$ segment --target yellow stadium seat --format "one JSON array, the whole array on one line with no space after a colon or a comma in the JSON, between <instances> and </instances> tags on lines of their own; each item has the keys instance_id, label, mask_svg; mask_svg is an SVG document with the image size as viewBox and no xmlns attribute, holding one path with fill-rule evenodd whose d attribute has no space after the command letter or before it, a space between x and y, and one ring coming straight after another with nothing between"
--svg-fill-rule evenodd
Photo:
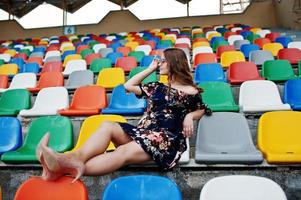
<instances>
[{"instance_id":1,"label":"yellow stadium seat","mask_svg":"<svg viewBox=\"0 0 301 200\"><path fill-rule=\"evenodd\" d=\"M8 54L12 57L14 57L16 54L17 53L16 50L12 49L7 49L9 50L5 50L4 53L7 54Z\"/></svg>"},{"instance_id":2,"label":"yellow stadium seat","mask_svg":"<svg viewBox=\"0 0 301 200\"><path fill-rule=\"evenodd\" d=\"M124 39L127 40L129 42L135 41L133 40L136 38L129 36Z\"/></svg>"},{"instance_id":3,"label":"yellow stadium seat","mask_svg":"<svg viewBox=\"0 0 301 200\"><path fill-rule=\"evenodd\" d=\"M300 143L301 139L300 129L301 113L294 111L276 111L274 112L270 112L263 114L260 118L258 128L258 147L262 152L266 160L270 163L301 163L301 147Z\"/></svg>"},{"instance_id":4,"label":"yellow stadium seat","mask_svg":"<svg viewBox=\"0 0 301 200\"><path fill-rule=\"evenodd\" d=\"M267 43L263 45L263 50L267 50L271 52L273 56L277 56L278 55L278 51L282 49L283 49L283 45L280 43Z\"/></svg>"},{"instance_id":5,"label":"yellow stadium seat","mask_svg":"<svg viewBox=\"0 0 301 200\"><path fill-rule=\"evenodd\" d=\"M213 37L221 37L222 36L221 33L213 33L209 34L207 39L210 41Z\"/></svg>"},{"instance_id":6,"label":"yellow stadium seat","mask_svg":"<svg viewBox=\"0 0 301 200\"><path fill-rule=\"evenodd\" d=\"M48 45L48 41L41 41L37 44L40 45Z\"/></svg>"},{"instance_id":7,"label":"yellow stadium seat","mask_svg":"<svg viewBox=\"0 0 301 200\"><path fill-rule=\"evenodd\" d=\"M192 32L192 36L194 36L196 34L202 34L203 32L203 30L199 28L195 29L193 29Z\"/></svg>"},{"instance_id":8,"label":"yellow stadium seat","mask_svg":"<svg viewBox=\"0 0 301 200\"><path fill-rule=\"evenodd\" d=\"M210 47L210 43L209 42L201 41L199 42L197 42L193 43L193 49L197 47L203 46L207 46Z\"/></svg>"},{"instance_id":9,"label":"yellow stadium seat","mask_svg":"<svg viewBox=\"0 0 301 200\"><path fill-rule=\"evenodd\" d=\"M227 52L223 52L221 56L221 65L224 67L229 67L232 63L236 62L240 62L245 61L245 58L243 53L239 51L225 51Z\"/></svg>"},{"instance_id":10,"label":"yellow stadium seat","mask_svg":"<svg viewBox=\"0 0 301 200\"><path fill-rule=\"evenodd\" d=\"M79 54L73 54L66 56L66 58L64 60L63 64L64 68L70 60L75 60L82 59L82 56Z\"/></svg>"},{"instance_id":11,"label":"yellow stadium seat","mask_svg":"<svg viewBox=\"0 0 301 200\"><path fill-rule=\"evenodd\" d=\"M158 36L162 38L165 36L165 33L161 32L158 32L154 34L156 35L154 36Z\"/></svg>"},{"instance_id":12,"label":"yellow stadium seat","mask_svg":"<svg viewBox=\"0 0 301 200\"><path fill-rule=\"evenodd\" d=\"M120 84L124 84L125 82L125 74L123 69L118 67L114 68L108 68L102 69L99 73L97 81L97 85L104 87L104 88L111 89L115 87Z\"/></svg>"},{"instance_id":13,"label":"yellow stadium seat","mask_svg":"<svg viewBox=\"0 0 301 200\"><path fill-rule=\"evenodd\" d=\"M152 33L156 33L160 32L160 29L156 28L157 29L151 29L150 32Z\"/></svg>"},{"instance_id":14,"label":"yellow stadium seat","mask_svg":"<svg viewBox=\"0 0 301 200\"><path fill-rule=\"evenodd\" d=\"M258 31L263 30L260 28L252 28L249 30L255 34L257 34Z\"/></svg>"},{"instance_id":15,"label":"yellow stadium seat","mask_svg":"<svg viewBox=\"0 0 301 200\"><path fill-rule=\"evenodd\" d=\"M133 50L131 51L135 51L135 49L138 45L139 47L139 43L134 41L130 42L128 42L124 45L127 47L129 47Z\"/></svg>"},{"instance_id":16,"label":"yellow stadium seat","mask_svg":"<svg viewBox=\"0 0 301 200\"><path fill-rule=\"evenodd\" d=\"M160 82L166 84L168 83L168 76L166 75L160 75L159 83Z\"/></svg>"},{"instance_id":17,"label":"yellow stadium seat","mask_svg":"<svg viewBox=\"0 0 301 200\"><path fill-rule=\"evenodd\" d=\"M98 129L102 122L106 121L119 122L127 122L125 118L123 116L117 115L93 115L95 116L91 116L85 119L81 127L79 135L78 140L75 146L71 151L72 152L79 149L87 140L91 135L93 133ZM114 150L115 148L114 144L111 141L110 144L108 148L107 147L107 151Z\"/></svg>"},{"instance_id":18,"label":"yellow stadium seat","mask_svg":"<svg viewBox=\"0 0 301 200\"><path fill-rule=\"evenodd\" d=\"M62 49L62 55L65 51L74 50L75 50L75 47L73 46L67 46Z\"/></svg>"},{"instance_id":19,"label":"yellow stadium seat","mask_svg":"<svg viewBox=\"0 0 301 200\"><path fill-rule=\"evenodd\" d=\"M13 75L18 73L18 65L16 64L3 64L5 65L1 65L0 68L0 75Z\"/></svg>"},{"instance_id":20,"label":"yellow stadium seat","mask_svg":"<svg viewBox=\"0 0 301 200\"><path fill-rule=\"evenodd\" d=\"M166 35L161 39L164 40L168 40L172 41L173 45L174 44L176 39L175 38L174 36L170 35Z\"/></svg>"}]
</instances>

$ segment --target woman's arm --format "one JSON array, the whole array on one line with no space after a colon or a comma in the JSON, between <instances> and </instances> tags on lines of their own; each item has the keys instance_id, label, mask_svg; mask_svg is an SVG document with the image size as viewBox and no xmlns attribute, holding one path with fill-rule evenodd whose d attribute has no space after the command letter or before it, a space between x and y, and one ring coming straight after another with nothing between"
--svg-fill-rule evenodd
<instances>
[{"instance_id":1,"label":"woman's arm","mask_svg":"<svg viewBox=\"0 0 301 200\"><path fill-rule=\"evenodd\" d=\"M141 95L142 92L139 86L139 85L142 81L142 80L153 72L158 68L158 60L156 59L155 58L148 68L137 74L127 81L124 85L124 86L127 91L135 93L137 95Z\"/></svg>"},{"instance_id":2,"label":"woman's arm","mask_svg":"<svg viewBox=\"0 0 301 200\"><path fill-rule=\"evenodd\" d=\"M188 113L185 117L183 123L183 135L186 137L191 137L193 134L193 120L199 120L205 113L205 109L201 109L203 110L198 110Z\"/></svg>"}]
</instances>

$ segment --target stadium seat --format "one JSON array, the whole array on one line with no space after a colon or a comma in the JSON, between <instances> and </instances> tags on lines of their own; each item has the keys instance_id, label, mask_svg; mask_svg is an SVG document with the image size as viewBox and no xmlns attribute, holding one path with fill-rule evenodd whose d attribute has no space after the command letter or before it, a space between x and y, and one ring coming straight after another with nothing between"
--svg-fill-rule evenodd
<instances>
[{"instance_id":1,"label":"stadium seat","mask_svg":"<svg viewBox=\"0 0 301 200\"><path fill-rule=\"evenodd\" d=\"M108 114L129 115L141 115L143 114L145 109L146 109L147 104L145 99L139 99L136 97L134 93L129 93L128 95L123 85L120 85L116 87L113 90L108 107L102 110L102 114Z\"/></svg>"},{"instance_id":2,"label":"stadium seat","mask_svg":"<svg viewBox=\"0 0 301 200\"><path fill-rule=\"evenodd\" d=\"M105 89L99 86L93 85L95 86L83 86L76 89L70 106L69 108L58 111L60 115L71 116L83 116L94 115L99 114L101 109L107 107L107 98Z\"/></svg>"},{"instance_id":3,"label":"stadium seat","mask_svg":"<svg viewBox=\"0 0 301 200\"><path fill-rule=\"evenodd\" d=\"M245 44L240 47L240 50L244 55L247 60L249 57L250 52L256 50L260 50L260 47L258 45L254 44Z\"/></svg>"},{"instance_id":4,"label":"stadium seat","mask_svg":"<svg viewBox=\"0 0 301 200\"><path fill-rule=\"evenodd\" d=\"M10 62L11 58L11 55L6 53L2 53L2 55L0 52L0 59L4 60L5 64L6 63Z\"/></svg>"},{"instance_id":5,"label":"stadium seat","mask_svg":"<svg viewBox=\"0 0 301 200\"><path fill-rule=\"evenodd\" d=\"M13 57L17 54L16 50L12 49L8 49L4 51L4 54L8 54L12 57Z\"/></svg>"},{"instance_id":6,"label":"stadium seat","mask_svg":"<svg viewBox=\"0 0 301 200\"><path fill-rule=\"evenodd\" d=\"M13 200L57 200L61 199L68 200L88 200L88 192L86 186L82 182L78 180L75 183L69 184L73 181L71 177L64 176L54 181L46 181L38 177L34 177L30 178L24 182L22 184L18 189Z\"/></svg>"},{"instance_id":7,"label":"stadium seat","mask_svg":"<svg viewBox=\"0 0 301 200\"><path fill-rule=\"evenodd\" d=\"M210 63L206 64L199 64L196 68L196 69L194 73L194 82L197 84L208 81L216 81L227 82L222 67L219 63Z\"/></svg>"},{"instance_id":8,"label":"stadium seat","mask_svg":"<svg viewBox=\"0 0 301 200\"><path fill-rule=\"evenodd\" d=\"M193 54L193 61L195 57L198 53L213 53L213 51L211 47L205 46L200 46L202 47L197 47L192 50Z\"/></svg>"},{"instance_id":9,"label":"stadium seat","mask_svg":"<svg viewBox=\"0 0 301 200\"><path fill-rule=\"evenodd\" d=\"M301 61L301 50L300 50L296 48L285 48L287 49L283 49L279 50L278 55L278 59L288 60L291 64L297 64L300 59Z\"/></svg>"},{"instance_id":10,"label":"stadium seat","mask_svg":"<svg viewBox=\"0 0 301 200\"><path fill-rule=\"evenodd\" d=\"M116 52L122 53L123 55L123 57L129 56L127 55L133 50L129 47L120 46L120 48L119 46L116 50Z\"/></svg>"},{"instance_id":11,"label":"stadium seat","mask_svg":"<svg viewBox=\"0 0 301 200\"><path fill-rule=\"evenodd\" d=\"M251 52L250 51L249 60L249 61L255 63L257 65L263 65L264 62L268 60L274 60L274 57L270 51L260 50L256 50Z\"/></svg>"},{"instance_id":12,"label":"stadium seat","mask_svg":"<svg viewBox=\"0 0 301 200\"><path fill-rule=\"evenodd\" d=\"M243 36L241 35L232 35L228 37L228 41L230 45L233 45L235 41L240 40L244 40Z\"/></svg>"},{"instance_id":13,"label":"stadium seat","mask_svg":"<svg viewBox=\"0 0 301 200\"><path fill-rule=\"evenodd\" d=\"M45 60L47 60L47 58L52 57L60 57L61 55L60 51L56 50L52 51L47 51L45 56L44 59Z\"/></svg>"},{"instance_id":14,"label":"stadium seat","mask_svg":"<svg viewBox=\"0 0 301 200\"><path fill-rule=\"evenodd\" d=\"M14 116L18 115L19 111L23 109L28 109L31 105L31 96L29 92L25 89L14 89L5 92L1 95L0 102L0 116Z\"/></svg>"},{"instance_id":15,"label":"stadium seat","mask_svg":"<svg viewBox=\"0 0 301 200\"><path fill-rule=\"evenodd\" d=\"M295 78L294 72L292 67L288 60L273 60L269 61L265 61L262 67L262 77L272 81L284 81Z\"/></svg>"},{"instance_id":16,"label":"stadium seat","mask_svg":"<svg viewBox=\"0 0 301 200\"><path fill-rule=\"evenodd\" d=\"M210 109L215 112L226 111L231 111L235 112L239 110L239 108L234 101L234 99L230 85L224 82L204 82L197 85L200 87L205 91L202 93L202 97L205 104L207 104Z\"/></svg>"},{"instance_id":17,"label":"stadium seat","mask_svg":"<svg viewBox=\"0 0 301 200\"><path fill-rule=\"evenodd\" d=\"M238 40L234 41L234 44L233 44L236 50L240 50L240 47L245 44L250 44L250 41L248 40Z\"/></svg>"},{"instance_id":18,"label":"stadium seat","mask_svg":"<svg viewBox=\"0 0 301 200\"><path fill-rule=\"evenodd\" d=\"M109 47L110 48L103 48L99 49L98 53L104 58L106 58L109 53L113 53L115 51L113 49Z\"/></svg>"},{"instance_id":19,"label":"stadium seat","mask_svg":"<svg viewBox=\"0 0 301 200\"><path fill-rule=\"evenodd\" d=\"M6 89L8 86L8 76L4 75L0 75L0 89Z\"/></svg>"},{"instance_id":20,"label":"stadium seat","mask_svg":"<svg viewBox=\"0 0 301 200\"><path fill-rule=\"evenodd\" d=\"M144 56L141 61L140 64L141 67L148 67L152 62L155 57L156 56L152 56L151 55L147 56Z\"/></svg>"},{"instance_id":21,"label":"stadium seat","mask_svg":"<svg viewBox=\"0 0 301 200\"><path fill-rule=\"evenodd\" d=\"M242 84L240 88L239 99L239 105L241 109L242 112L247 113L260 113L268 111L281 110L290 110L290 108L289 104L283 104L276 84L271 81L267 80L252 80L250 81L246 81Z\"/></svg>"},{"instance_id":22,"label":"stadium seat","mask_svg":"<svg viewBox=\"0 0 301 200\"><path fill-rule=\"evenodd\" d=\"M70 54L72 55L67 55L63 62L63 66L65 67L69 61L76 60L81 60L82 58L82 56L78 54Z\"/></svg>"},{"instance_id":23,"label":"stadium seat","mask_svg":"<svg viewBox=\"0 0 301 200\"><path fill-rule=\"evenodd\" d=\"M301 50L301 41L294 41L289 43L288 44L288 48L296 48L300 50Z\"/></svg>"},{"instance_id":24,"label":"stadium seat","mask_svg":"<svg viewBox=\"0 0 301 200\"><path fill-rule=\"evenodd\" d=\"M106 69L102 69L99 74L97 79L97 83L96 84L103 87L107 89L111 89L117 86L117 85L125 83L125 74L123 69L121 68L104 68ZM113 77L114 77L114 79L110 78Z\"/></svg>"},{"instance_id":25,"label":"stadium seat","mask_svg":"<svg viewBox=\"0 0 301 200\"><path fill-rule=\"evenodd\" d=\"M100 58L93 60L90 66L90 70L94 73L99 73L102 69L106 68L110 68L112 65L111 60L107 58Z\"/></svg>"},{"instance_id":26,"label":"stadium seat","mask_svg":"<svg viewBox=\"0 0 301 200\"><path fill-rule=\"evenodd\" d=\"M134 57L135 58L137 63L140 63L142 59L145 55L146 54L142 51L133 51L129 53L128 56L130 57Z\"/></svg>"},{"instance_id":27,"label":"stadium seat","mask_svg":"<svg viewBox=\"0 0 301 200\"><path fill-rule=\"evenodd\" d=\"M40 66L36 63L27 63L23 65L22 71L19 71L19 73L33 73L38 74L40 71Z\"/></svg>"},{"instance_id":28,"label":"stadium seat","mask_svg":"<svg viewBox=\"0 0 301 200\"><path fill-rule=\"evenodd\" d=\"M247 39L252 43L254 43L255 40L261 38L260 35L256 34L249 34L251 35L247 35Z\"/></svg>"},{"instance_id":29,"label":"stadium seat","mask_svg":"<svg viewBox=\"0 0 301 200\"><path fill-rule=\"evenodd\" d=\"M62 74L63 73L57 72L46 72L42 73L36 87L32 88L28 88L29 91L35 93L35 92L39 92L42 89L48 87L56 87L63 86L64 84L64 78Z\"/></svg>"},{"instance_id":30,"label":"stadium seat","mask_svg":"<svg viewBox=\"0 0 301 200\"><path fill-rule=\"evenodd\" d=\"M87 70L87 64L85 60L79 59L77 60L70 60L65 67L64 71L61 73L64 75L70 75L72 72L77 71L83 70Z\"/></svg>"},{"instance_id":31,"label":"stadium seat","mask_svg":"<svg viewBox=\"0 0 301 200\"><path fill-rule=\"evenodd\" d=\"M65 85L65 88L69 90L69 89L72 90L82 86L93 85L94 83L94 75L92 71L88 70L81 70L79 71L75 71L70 74L67 81Z\"/></svg>"},{"instance_id":32,"label":"stadium seat","mask_svg":"<svg viewBox=\"0 0 301 200\"><path fill-rule=\"evenodd\" d=\"M194 60L194 68L196 68L196 66L200 64L211 63L217 63L217 58L215 54L216 53L197 53L199 54L195 55Z\"/></svg>"},{"instance_id":33,"label":"stadium seat","mask_svg":"<svg viewBox=\"0 0 301 200\"><path fill-rule=\"evenodd\" d=\"M55 61L53 62L47 62L45 63L43 69L42 67L41 73L48 72L62 72L63 70L63 66L61 61Z\"/></svg>"},{"instance_id":34,"label":"stadium seat","mask_svg":"<svg viewBox=\"0 0 301 200\"><path fill-rule=\"evenodd\" d=\"M301 149L299 144L300 138L300 129L299 122L301 119L301 113L296 111L279 111L277 112L269 112L262 115L259 120L258 129L258 146L268 163L301 163Z\"/></svg>"},{"instance_id":35,"label":"stadium seat","mask_svg":"<svg viewBox=\"0 0 301 200\"><path fill-rule=\"evenodd\" d=\"M125 72L130 72L130 70L136 67L137 67L137 62L135 57L121 57L119 58L118 58L115 64L115 68L116 67L122 68Z\"/></svg>"},{"instance_id":36,"label":"stadium seat","mask_svg":"<svg viewBox=\"0 0 301 200\"><path fill-rule=\"evenodd\" d=\"M12 151L18 148L22 145L22 126L20 122L17 118L11 117L0 117L0 132L1 130L0 139L0 158L2 154L9 151Z\"/></svg>"},{"instance_id":37,"label":"stadium seat","mask_svg":"<svg viewBox=\"0 0 301 200\"><path fill-rule=\"evenodd\" d=\"M94 50L93 50L89 48L88 49L84 49L80 51L80 54L83 59L86 59L86 56L90 54L94 54Z\"/></svg>"},{"instance_id":38,"label":"stadium seat","mask_svg":"<svg viewBox=\"0 0 301 200\"><path fill-rule=\"evenodd\" d=\"M200 194L199 200L240 200L244 199L255 200L265 200L269 199L278 200L287 200L285 193L279 185L273 181L267 178L255 176L241 175L233 175L229 176L223 176L214 178L209 181L204 185Z\"/></svg>"},{"instance_id":39,"label":"stadium seat","mask_svg":"<svg viewBox=\"0 0 301 200\"><path fill-rule=\"evenodd\" d=\"M130 47L132 50L133 52L138 45L139 47L139 43L134 41L130 42L128 42L124 45L127 47Z\"/></svg>"},{"instance_id":40,"label":"stadium seat","mask_svg":"<svg viewBox=\"0 0 301 200\"><path fill-rule=\"evenodd\" d=\"M231 64L228 70L228 79L231 84L240 84L248 80L261 80L265 79L261 77L259 73L256 65L252 62L235 62Z\"/></svg>"},{"instance_id":41,"label":"stadium seat","mask_svg":"<svg viewBox=\"0 0 301 200\"><path fill-rule=\"evenodd\" d=\"M37 62L40 62L40 58L43 58L44 56L44 52L32 52L29 57L30 58L39 58L39 61Z\"/></svg>"},{"instance_id":42,"label":"stadium seat","mask_svg":"<svg viewBox=\"0 0 301 200\"><path fill-rule=\"evenodd\" d=\"M265 50L269 51L271 52L273 56L277 56L280 49L283 49L283 45L280 43L268 43L264 44L262 49Z\"/></svg>"},{"instance_id":43,"label":"stadium seat","mask_svg":"<svg viewBox=\"0 0 301 200\"><path fill-rule=\"evenodd\" d=\"M144 45L140 45L135 48L135 51L143 51L145 55L149 55L150 51L151 53L152 47L150 45L146 44Z\"/></svg>"},{"instance_id":44,"label":"stadium seat","mask_svg":"<svg viewBox=\"0 0 301 200\"><path fill-rule=\"evenodd\" d=\"M0 75L13 75L17 74L19 69L17 64L3 64L5 65L1 65L0 68Z\"/></svg>"},{"instance_id":45,"label":"stadium seat","mask_svg":"<svg viewBox=\"0 0 301 200\"><path fill-rule=\"evenodd\" d=\"M162 200L169 199L178 200L182 200L182 196L180 191L177 185L171 180L167 178L158 176L148 175L137 175L133 176L126 176L120 177L114 180L107 185L104 191L102 196L102 200L150 200L148 199L155 200Z\"/></svg>"},{"instance_id":46,"label":"stadium seat","mask_svg":"<svg viewBox=\"0 0 301 200\"><path fill-rule=\"evenodd\" d=\"M290 104L291 108L294 110L301 110L301 79L299 78L300 79L288 80L285 84L283 93L283 99L284 103L286 103Z\"/></svg>"},{"instance_id":47,"label":"stadium seat","mask_svg":"<svg viewBox=\"0 0 301 200\"><path fill-rule=\"evenodd\" d=\"M270 33L271 33L271 31L267 29L263 29L263 30L256 31L258 32L256 34L260 35L261 38L265 38L266 35Z\"/></svg>"},{"instance_id":48,"label":"stadium seat","mask_svg":"<svg viewBox=\"0 0 301 200\"><path fill-rule=\"evenodd\" d=\"M195 159L197 163L204 164L257 164L262 162L263 158L259 150L256 149L253 143L251 134L248 123L246 119L243 115L239 113L223 112L214 113L209 117L205 116L199 121L197 134L196 145Z\"/></svg>"},{"instance_id":49,"label":"stadium seat","mask_svg":"<svg viewBox=\"0 0 301 200\"><path fill-rule=\"evenodd\" d=\"M43 58L41 57L30 57L32 58L28 58L26 62L29 63L36 63L40 66L43 66Z\"/></svg>"},{"instance_id":50,"label":"stadium seat","mask_svg":"<svg viewBox=\"0 0 301 200\"><path fill-rule=\"evenodd\" d=\"M73 147L73 139L72 124L70 119L66 117L60 116L47 116L41 117L36 119L32 121L29 127L22 146L15 151L7 152L2 155L1 160L7 163L36 163L38 162L35 151L38 144L42 137L48 132L50 133L50 137L49 144L50 148L58 152L65 152Z\"/></svg>"},{"instance_id":51,"label":"stadium seat","mask_svg":"<svg viewBox=\"0 0 301 200\"><path fill-rule=\"evenodd\" d=\"M224 67L229 67L232 63L236 62L245 61L245 58L242 52L238 51L225 51L227 52L223 52L223 54L221 56L221 65Z\"/></svg>"},{"instance_id":52,"label":"stadium seat","mask_svg":"<svg viewBox=\"0 0 301 200\"><path fill-rule=\"evenodd\" d=\"M155 82L157 81L157 77L156 72L152 72L150 75L143 79L142 83L147 84L145 83ZM131 70L129 75L129 79L131 78L135 75L146 69L148 67L136 67L132 69Z\"/></svg>"},{"instance_id":53,"label":"stadium seat","mask_svg":"<svg viewBox=\"0 0 301 200\"><path fill-rule=\"evenodd\" d=\"M97 59L101 57L101 55L97 53L91 53L93 54L89 54L85 56L85 59L88 66L90 66L93 61L93 60Z\"/></svg>"},{"instance_id":54,"label":"stadium seat","mask_svg":"<svg viewBox=\"0 0 301 200\"><path fill-rule=\"evenodd\" d=\"M99 127L100 126L102 122L107 121L119 122L123 122L123 123L127 122L125 118L123 116L115 115L92 115L94 116L87 117L82 124L79 135L77 143L73 149L72 148L71 152L78 150ZM114 150L115 148L114 144L111 141L110 144L108 148L107 147L107 151Z\"/></svg>"},{"instance_id":55,"label":"stadium seat","mask_svg":"<svg viewBox=\"0 0 301 200\"><path fill-rule=\"evenodd\" d=\"M275 42L280 43L281 43L284 48L287 48L288 44L293 41L291 37L285 36L279 36L281 37L277 37L275 40Z\"/></svg>"},{"instance_id":56,"label":"stadium seat","mask_svg":"<svg viewBox=\"0 0 301 200\"><path fill-rule=\"evenodd\" d=\"M232 45L227 45L223 46L219 46L216 51L216 55L219 60L223 52L230 51L235 51L236 50L234 46Z\"/></svg>"},{"instance_id":57,"label":"stadium seat","mask_svg":"<svg viewBox=\"0 0 301 200\"><path fill-rule=\"evenodd\" d=\"M107 56L106 57L110 59L113 65L115 65L116 62L118 58L119 58L123 57L122 53L118 52L114 52L107 54Z\"/></svg>"},{"instance_id":58,"label":"stadium seat","mask_svg":"<svg viewBox=\"0 0 301 200\"><path fill-rule=\"evenodd\" d=\"M230 45L228 41L218 41L214 42L214 43L212 47L213 51L216 52L218 48L218 47L223 46L229 46Z\"/></svg>"},{"instance_id":59,"label":"stadium seat","mask_svg":"<svg viewBox=\"0 0 301 200\"><path fill-rule=\"evenodd\" d=\"M261 49L262 49L264 44L271 43L270 39L266 38L258 38L254 40L254 44L257 44L260 48Z\"/></svg>"},{"instance_id":60,"label":"stadium seat","mask_svg":"<svg viewBox=\"0 0 301 200\"><path fill-rule=\"evenodd\" d=\"M42 116L53 115L57 115L59 110L62 109L67 108L69 104L69 98L67 89L63 87L50 87L40 90L39 93L38 93L33 106L31 109L24 109L20 111L19 115L23 117Z\"/></svg>"},{"instance_id":61,"label":"stadium seat","mask_svg":"<svg viewBox=\"0 0 301 200\"><path fill-rule=\"evenodd\" d=\"M23 73L19 74L16 74L13 78L10 84L9 88L5 89L0 89L0 92L4 92L8 90L17 89L25 89L29 88L36 87L36 75L33 73Z\"/></svg>"},{"instance_id":62,"label":"stadium seat","mask_svg":"<svg viewBox=\"0 0 301 200\"><path fill-rule=\"evenodd\" d=\"M94 53L99 53L99 50L103 48L107 48L106 44L102 43L98 44L97 44L93 46Z\"/></svg>"}]
</instances>

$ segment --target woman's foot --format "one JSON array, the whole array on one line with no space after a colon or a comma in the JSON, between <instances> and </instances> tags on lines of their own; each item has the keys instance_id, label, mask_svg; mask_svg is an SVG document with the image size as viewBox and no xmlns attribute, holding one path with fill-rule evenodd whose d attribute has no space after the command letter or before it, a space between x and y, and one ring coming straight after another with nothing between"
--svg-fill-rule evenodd
<instances>
[{"instance_id":1,"label":"woman's foot","mask_svg":"<svg viewBox=\"0 0 301 200\"><path fill-rule=\"evenodd\" d=\"M50 173L55 174L56 178L67 174L71 175L75 177L73 181L71 182L73 183L82 176L85 170L85 166L84 163L70 154L62 154L54 152L52 149L46 146L42 145L42 152L45 164Z\"/></svg>"}]
</instances>

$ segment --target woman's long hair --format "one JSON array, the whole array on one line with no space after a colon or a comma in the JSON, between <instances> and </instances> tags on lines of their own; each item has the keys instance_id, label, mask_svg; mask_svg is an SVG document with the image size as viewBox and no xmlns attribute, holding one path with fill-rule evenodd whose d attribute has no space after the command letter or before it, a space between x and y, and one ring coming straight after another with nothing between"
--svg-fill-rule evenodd
<instances>
[{"instance_id":1,"label":"woman's long hair","mask_svg":"<svg viewBox=\"0 0 301 200\"><path fill-rule=\"evenodd\" d=\"M168 65L169 65L169 72L168 76L169 86L170 88L170 82L172 79L175 80L184 85L189 85L197 89L200 93L204 91L196 85L193 81L193 79L191 75L189 66L187 58L185 53L182 49L176 48L169 48L164 50L164 55Z\"/></svg>"}]
</instances>

